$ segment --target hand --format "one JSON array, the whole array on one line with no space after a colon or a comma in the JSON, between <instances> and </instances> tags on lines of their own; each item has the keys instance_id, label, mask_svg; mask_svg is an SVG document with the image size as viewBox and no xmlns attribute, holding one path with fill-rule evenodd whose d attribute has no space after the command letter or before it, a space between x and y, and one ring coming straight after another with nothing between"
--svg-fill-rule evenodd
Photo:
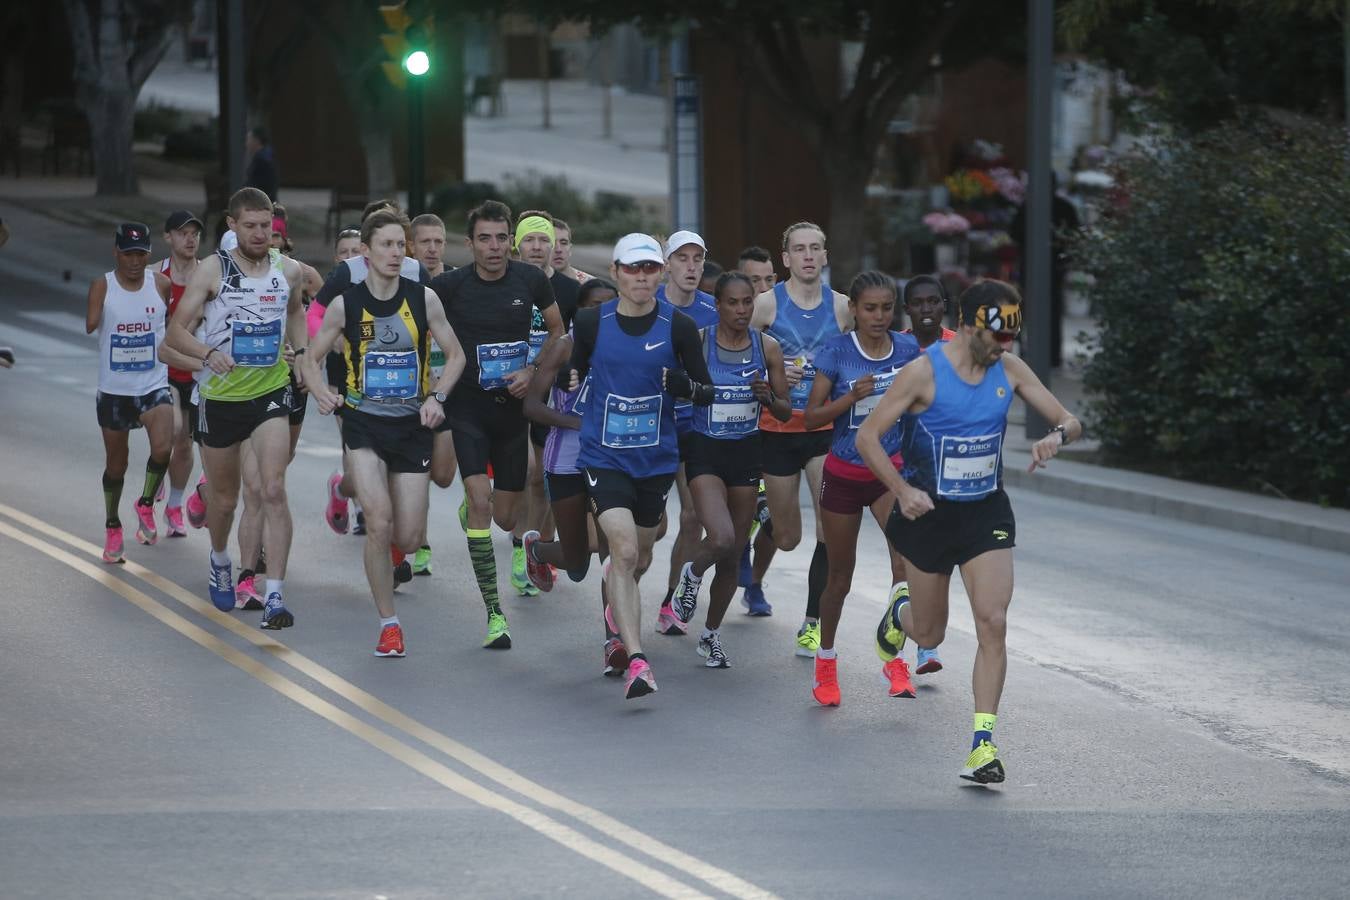
<instances>
[{"instance_id":1,"label":"hand","mask_svg":"<svg viewBox=\"0 0 1350 900\"><path fill-rule=\"evenodd\" d=\"M422 405L420 411L420 420L422 425L429 429L434 429L444 421L445 415L441 403L433 396L428 396Z\"/></svg>"},{"instance_id":2,"label":"hand","mask_svg":"<svg viewBox=\"0 0 1350 900\"><path fill-rule=\"evenodd\" d=\"M804 368L791 363L785 364L785 373L789 387L796 387L801 381L804 374Z\"/></svg>"},{"instance_id":3,"label":"hand","mask_svg":"<svg viewBox=\"0 0 1350 900\"><path fill-rule=\"evenodd\" d=\"M227 353L222 350L216 349L212 349L207 355L204 361L207 368L216 374L221 375L225 375L232 371L236 364L232 357Z\"/></svg>"},{"instance_id":4,"label":"hand","mask_svg":"<svg viewBox=\"0 0 1350 900\"><path fill-rule=\"evenodd\" d=\"M320 414L325 415L330 414L342 404L342 396L329 385L321 382L310 392L317 404Z\"/></svg>"},{"instance_id":5,"label":"hand","mask_svg":"<svg viewBox=\"0 0 1350 900\"><path fill-rule=\"evenodd\" d=\"M934 509L934 503L931 497L925 492L908 485L906 485L901 491L896 493L900 511L908 519L912 521Z\"/></svg>"},{"instance_id":6,"label":"hand","mask_svg":"<svg viewBox=\"0 0 1350 900\"><path fill-rule=\"evenodd\" d=\"M286 364L294 370L295 366L296 355L295 350L289 343L284 343L282 355Z\"/></svg>"},{"instance_id":7,"label":"hand","mask_svg":"<svg viewBox=\"0 0 1350 900\"><path fill-rule=\"evenodd\" d=\"M580 383L580 379L577 370L573 369L570 372L569 386L567 391L569 393L578 389Z\"/></svg>"},{"instance_id":8,"label":"hand","mask_svg":"<svg viewBox=\"0 0 1350 900\"><path fill-rule=\"evenodd\" d=\"M515 399L523 399L527 393L533 370L530 365L510 373L505 376L506 386L509 394Z\"/></svg>"},{"instance_id":9,"label":"hand","mask_svg":"<svg viewBox=\"0 0 1350 900\"><path fill-rule=\"evenodd\" d=\"M772 404L774 397L770 385L760 377L756 376L750 383L751 390L757 401L766 406Z\"/></svg>"},{"instance_id":10,"label":"hand","mask_svg":"<svg viewBox=\"0 0 1350 900\"><path fill-rule=\"evenodd\" d=\"M1031 449L1032 462L1027 471L1032 474L1039 468L1044 468L1047 462L1056 456L1063 443L1063 432L1053 431L1035 443Z\"/></svg>"},{"instance_id":11,"label":"hand","mask_svg":"<svg viewBox=\"0 0 1350 900\"><path fill-rule=\"evenodd\" d=\"M681 369L671 370L663 367L662 376L663 389L678 399L686 399L693 396L694 384L685 371Z\"/></svg>"},{"instance_id":12,"label":"hand","mask_svg":"<svg viewBox=\"0 0 1350 900\"><path fill-rule=\"evenodd\" d=\"M870 373L856 380L850 390L850 394L856 401L864 399L872 395L874 390L875 380L874 375Z\"/></svg>"}]
</instances>

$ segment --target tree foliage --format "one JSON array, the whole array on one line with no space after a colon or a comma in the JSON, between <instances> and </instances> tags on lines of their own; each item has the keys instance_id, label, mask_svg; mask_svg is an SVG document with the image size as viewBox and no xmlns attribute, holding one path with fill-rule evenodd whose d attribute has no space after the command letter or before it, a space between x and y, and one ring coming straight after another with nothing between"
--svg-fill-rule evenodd
<instances>
[{"instance_id":1,"label":"tree foliage","mask_svg":"<svg viewBox=\"0 0 1350 900\"><path fill-rule=\"evenodd\" d=\"M1077 263L1096 276L1091 298L1101 325L1100 347L1085 376L1085 386L1099 398L1092 406L1090 428L1113 458L1198 480L1244 486L1350 507L1350 352L1350 318L1345 315L1344 286L1350 283L1350 168L1344 134L1330 123L1275 124L1265 117L1245 117L1192 138L1173 133L1121 169L1129 202L1105 217L1100 233L1081 242Z\"/></svg>"}]
</instances>

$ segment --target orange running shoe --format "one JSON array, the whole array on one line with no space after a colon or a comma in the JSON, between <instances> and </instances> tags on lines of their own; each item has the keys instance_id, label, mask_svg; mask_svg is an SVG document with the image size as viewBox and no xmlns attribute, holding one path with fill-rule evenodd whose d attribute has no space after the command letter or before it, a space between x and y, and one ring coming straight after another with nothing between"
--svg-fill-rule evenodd
<instances>
[{"instance_id":1,"label":"orange running shoe","mask_svg":"<svg viewBox=\"0 0 1350 900\"><path fill-rule=\"evenodd\" d=\"M889 696L897 698L912 698L916 696L907 664L902 658L898 657L886 663L882 669L882 673L889 686Z\"/></svg>"},{"instance_id":2,"label":"orange running shoe","mask_svg":"<svg viewBox=\"0 0 1350 900\"><path fill-rule=\"evenodd\" d=\"M385 658L401 658L405 656L403 635L400 625L392 624L383 628L376 648L374 652L375 656Z\"/></svg>"},{"instance_id":3,"label":"orange running shoe","mask_svg":"<svg viewBox=\"0 0 1350 900\"><path fill-rule=\"evenodd\" d=\"M815 679L813 687L813 695L816 701L824 706L840 706L841 696L837 676L837 658L826 659L817 655L815 659Z\"/></svg>"}]
</instances>

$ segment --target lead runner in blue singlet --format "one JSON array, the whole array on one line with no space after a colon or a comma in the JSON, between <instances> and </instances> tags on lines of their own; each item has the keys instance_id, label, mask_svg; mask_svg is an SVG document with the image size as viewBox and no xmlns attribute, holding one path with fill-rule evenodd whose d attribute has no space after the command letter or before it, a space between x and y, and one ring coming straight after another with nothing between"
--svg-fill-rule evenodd
<instances>
[{"instance_id":1,"label":"lead runner in blue singlet","mask_svg":"<svg viewBox=\"0 0 1350 900\"><path fill-rule=\"evenodd\" d=\"M1032 447L1032 471L1045 465L1064 444L1081 436L1082 427L1020 358L1007 353L1021 326L1021 298L1012 285L990 280L976 283L960 297L960 327L954 339L932 345L919 359L902 370L858 432L855 445L866 463L898 501L885 532L905 561L911 596L893 602L878 628L878 650L898 655L907 636L925 647L937 647L945 637L951 569L959 568L970 599L978 643L972 681L975 705L972 749L959 776L981 784L1002 782L1006 774L992 737L1006 672L1006 615L1012 596L1015 522L1001 479L1003 441L1013 392L1055 427ZM881 437L903 415L914 417L904 428L904 471L896 473Z\"/></svg>"}]
</instances>

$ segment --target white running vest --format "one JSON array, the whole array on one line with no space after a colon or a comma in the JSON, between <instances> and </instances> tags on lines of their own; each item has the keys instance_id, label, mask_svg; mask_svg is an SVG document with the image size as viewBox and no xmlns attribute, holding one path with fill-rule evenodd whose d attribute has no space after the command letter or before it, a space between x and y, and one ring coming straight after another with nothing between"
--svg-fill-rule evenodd
<instances>
[{"instance_id":1,"label":"white running vest","mask_svg":"<svg viewBox=\"0 0 1350 900\"><path fill-rule=\"evenodd\" d=\"M141 289L129 291L121 287L113 272L105 273L107 288L99 328L99 346L100 368L98 390L108 395L141 396L168 386L168 366L159 360L158 351L164 340L168 307L156 289L153 271L146 271Z\"/></svg>"}]
</instances>

